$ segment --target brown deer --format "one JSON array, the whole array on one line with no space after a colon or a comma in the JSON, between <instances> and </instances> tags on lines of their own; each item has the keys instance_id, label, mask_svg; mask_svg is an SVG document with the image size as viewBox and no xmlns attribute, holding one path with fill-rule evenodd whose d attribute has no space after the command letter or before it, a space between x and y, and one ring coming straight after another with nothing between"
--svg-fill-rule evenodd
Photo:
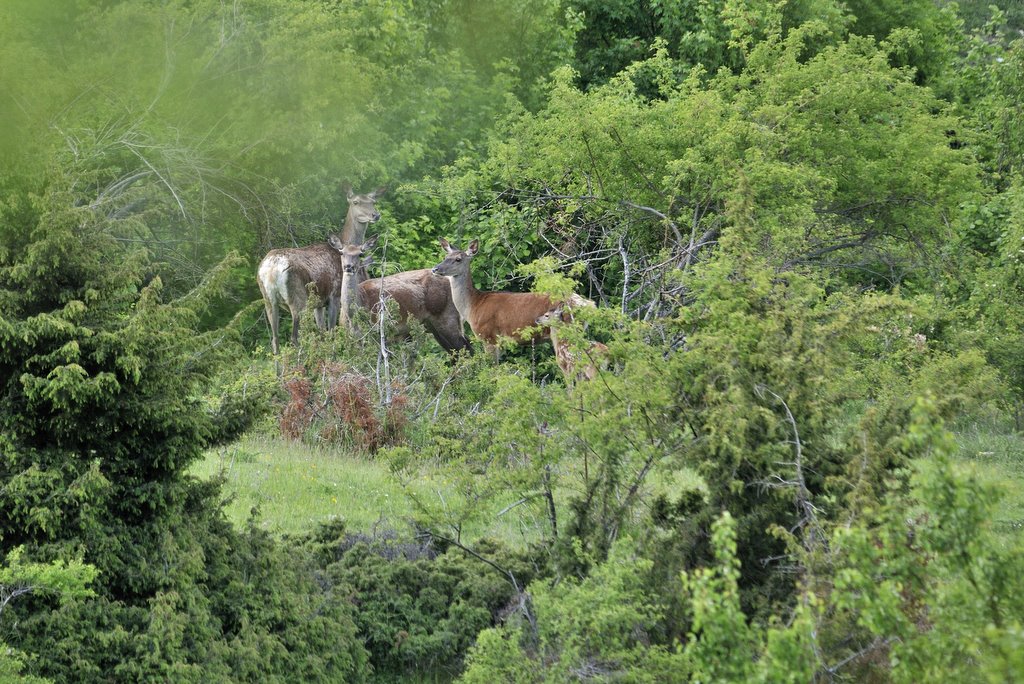
<instances>
[{"instance_id":1,"label":"brown deer","mask_svg":"<svg viewBox=\"0 0 1024 684\"><path fill-rule=\"evenodd\" d=\"M598 375L598 364L603 362L608 354L608 347L602 343L589 340L581 352L574 348L570 342L560 339L558 330L564 324L571 324L574 320L569 304L593 306L593 302L574 294L569 303L560 305L538 317L535 322L537 325L548 326L550 339L555 352L556 360L570 387L577 379L592 380ZM579 366L585 357L586 365Z\"/></svg>"},{"instance_id":2,"label":"brown deer","mask_svg":"<svg viewBox=\"0 0 1024 684\"><path fill-rule=\"evenodd\" d=\"M548 295L537 293L490 292L476 290L472 281L470 265L479 247L479 241L474 239L464 251L452 247L446 239L441 238L440 243L447 253L447 258L432 269L433 274L446 276L450 282L453 301L463 322L468 321L474 334L484 342L485 349L498 357L498 338L509 338L521 344L542 338L548 331L535 329L537 317L554 308L556 304Z\"/></svg>"},{"instance_id":3,"label":"brown deer","mask_svg":"<svg viewBox=\"0 0 1024 684\"><path fill-rule=\"evenodd\" d=\"M327 243L301 248L273 250L262 260L258 272L258 282L264 301L267 317L271 327L271 343L273 354L279 353L279 322L281 305L287 307L292 319L291 343L297 346L299 323L311 292L314 296L314 316L319 329L332 328L338 321L345 275L345 260L349 259L357 264L353 282L357 284L366 274L359 259L367 249L366 245L358 246L344 245L337 236L330 235ZM376 237L371 239L370 248L376 242Z\"/></svg>"},{"instance_id":4,"label":"brown deer","mask_svg":"<svg viewBox=\"0 0 1024 684\"><path fill-rule=\"evenodd\" d=\"M341 232L340 239L343 244L358 245L364 242L366 230L369 224L374 223L380 219L380 214L376 208L376 200L388 190L386 186L378 188L369 193L361 194L354 193L350 185L346 183L343 188L346 193L348 202L348 209L345 222Z\"/></svg>"},{"instance_id":5,"label":"brown deer","mask_svg":"<svg viewBox=\"0 0 1024 684\"><path fill-rule=\"evenodd\" d=\"M451 288L446 278L432 274L430 268L403 272L362 282L360 288L362 304L369 308L374 315L379 315L383 302L391 298L398 303L398 332L404 337L408 337L408 319L410 315L420 321L425 328L446 351L471 350L471 344L464 334L462 320L453 302Z\"/></svg>"}]
</instances>

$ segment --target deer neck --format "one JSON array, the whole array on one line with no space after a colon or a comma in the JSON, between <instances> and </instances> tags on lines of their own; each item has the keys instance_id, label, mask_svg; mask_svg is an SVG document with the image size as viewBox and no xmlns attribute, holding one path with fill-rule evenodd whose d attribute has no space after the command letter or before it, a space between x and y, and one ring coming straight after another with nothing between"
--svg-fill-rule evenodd
<instances>
[{"instance_id":1,"label":"deer neck","mask_svg":"<svg viewBox=\"0 0 1024 684\"><path fill-rule=\"evenodd\" d=\"M555 326L549 326L549 337L553 348L557 352L559 349L559 343L558 334Z\"/></svg>"},{"instance_id":2,"label":"deer neck","mask_svg":"<svg viewBox=\"0 0 1024 684\"><path fill-rule=\"evenodd\" d=\"M457 276L448 276L451 285L452 299L463 323L469 321L474 302L478 298L479 294L473 285L471 274L468 272L463 275Z\"/></svg>"},{"instance_id":3,"label":"deer neck","mask_svg":"<svg viewBox=\"0 0 1024 684\"><path fill-rule=\"evenodd\" d=\"M357 273L351 273L343 272L340 297L340 309L346 316L350 316L353 309L358 301L358 287L361 279L359 278Z\"/></svg>"},{"instance_id":4,"label":"deer neck","mask_svg":"<svg viewBox=\"0 0 1024 684\"><path fill-rule=\"evenodd\" d=\"M355 220L351 212L346 216L346 220L341 233L341 242L346 245L363 243L368 223Z\"/></svg>"}]
</instances>

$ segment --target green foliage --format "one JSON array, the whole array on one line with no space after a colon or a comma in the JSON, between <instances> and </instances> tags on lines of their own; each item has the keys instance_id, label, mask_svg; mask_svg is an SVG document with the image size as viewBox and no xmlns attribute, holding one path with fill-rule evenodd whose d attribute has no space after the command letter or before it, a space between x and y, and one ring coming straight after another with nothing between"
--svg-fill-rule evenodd
<instances>
[{"instance_id":1,"label":"green foliage","mask_svg":"<svg viewBox=\"0 0 1024 684\"><path fill-rule=\"evenodd\" d=\"M957 51L959 32L961 28L954 4L937 3L926 0L899 1L885 0L853 0L846 3L855 20L850 29L852 33L892 42L905 41L893 56L895 65L914 67L920 82L932 81L943 75Z\"/></svg>"},{"instance_id":2,"label":"green foliage","mask_svg":"<svg viewBox=\"0 0 1024 684\"><path fill-rule=\"evenodd\" d=\"M938 678L966 680L1017 678L1021 675L1020 661L1010 654L1020 647L1021 577L1012 569L1019 565L1022 550L1018 542L1006 547L991 531L991 510L997 497L973 478L957 475L949 458L953 451L952 436L933 420L934 406L923 400L915 407L913 424L905 438L908 447L925 455L916 465L909 499L894 492L886 503L856 527L836 530L836 545L843 550L844 561L836 571L836 605L854 616L858 624L887 647L894 681L919 681Z\"/></svg>"},{"instance_id":3,"label":"green foliage","mask_svg":"<svg viewBox=\"0 0 1024 684\"><path fill-rule=\"evenodd\" d=\"M613 546L607 562L595 567L594 572L582 580L568 579L560 583L537 582L531 585L532 616L530 622L520 619L503 629L484 632L471 652L463 681L555 682L570 681L581 676L627 682L656 682L683 678L685 670L674 667L667 653L649 645L647 631L659 610L659 600L646 592L644 579L654 563L631 555L632 540L624 539Z\"/></svg>"},{"instance_id":4,"label":"green foliage","mask_svg":"<svg viewBox=\"0 0 1024 684\"><path fill-rule=\"evenodd\" d=\"M105 598L71 604L49 612L39 612L24 621L22 632L47 653L43 673L59 681L87 681L157 679L200 681L362 681L367 677L367 655L356 634L352 606L343 595L332 594L316 583L310 559L297 548L286 548L254 527L238 534L221 521L214 505L196 496L190 522L162 534L160 544L170 569L161 589L143 601L127 602Z\"/></svg>"},{"instance_id":5,"label":"green foliage","mask_svg":"<svg viewBox=\"0 0 1024 684\"><path fill-rule=\"evenodd\" d=\"M506 578L454 547L441 554L429 541L402 539L390 531L374 532L373 536L345 534L342 525L325 525L300 541L317 555L323 568L322 580L336 592L343 593L359 607L357 620L360 636L368 651L375 673L380 676L406 677L414 674L452 676L460 669L463 656L480 631L491 626L513 598L514 592ZM480 551L504 563L521 564L496 542L480 544Z\"/></svg>"},{"instance_id":6,"label":"green foliage","mask_svg":"<svg viewBox=\"0 0 1024 684\"><path fill-rule=\"evenodd\" d=\"M366 653L356 639L350 604L315 585L311 568L257 532L239 536L221 519L216 488L191 481L184 472L213 438L223 438L231 429L221 424L226 413L205 409L200 399L211 376L238 348L235 335L228 329L199 330L199 320L230 282L230 258L184 297L164 299L163 286L146 254L126 247L122 223L78 200L89 171L73 165L51 170L45 189L32 199L31 210L7 216L27 223L6 223L0 273L0 390L9 409L0 416L1 471L0 538L5 553L37 563L52 559L55 565L29 565L35 582L52 581L52 575L72 572L79 586L99 572L91 591L39 592L11 607L17 628L5 632L5 641L24 655L14 655L13 668L61 681L168 679L182 681L290 679L357 680L366 674Z\"/></svg>"},{"instance_id":7,"label":"green foliage","mask_svg":"<svg viewBox=\"0 0 1024 684\"><path fill-rule=\"evenodd\" d=\"M27 562L23 560L24 547L20 546L12 549L6 554L3 567L0 567L0 616L9 602L18 596L34 593L55 593L61 601L90 597L96 594L87 586L96 579L98 573L95 567L84 563L79 558L66 561L60 559L47 563Z\"/></svg>"},{"instance_id":8,"label":"green foliage","mask_svg":"<svg viewBox=\"0 0 1024 684\"><path fill-rule=\"evenodd\" d=\"M992 6L990 19L965 37L964 46L955 63L957 76L945 79L941 84L951 100L956 103L966 125L956 129L958 144L968 145L985 166L996 188L1005 189L1013 178L1024 166L1024 139L1014 122L1019 115L1024 84L1021 74L1024 57L1024 40L1007 25L1007 14Z\"/></svg>"},{"instance_id":9,"label":"green foliage","mask_svg":"<svg viewBox=\"0 0 1024 684\"><path fill-rule=\"evenodd\" d=\"M965 247L977 250L974 270L964 289L968 290L960 310L961 317L955 322L956 338L960 344L981 349L989 362L998 369L1013 392L1010 404L1017 415L1021 415L1021 399L1024 395L1024 371L1018 351L1021 343L1021 329L1018 323L1024 310L1024 291L1020 288L1024 262L1024 185L1015 177L1013 184L1006 192L996 196L989 203L978 208L974 215L975 221L964 239Z\"/></svg>"},{"instance_id":10,"label":"green foliage","mask_svg":"<svg viewBox=\"0 0 1024 684\"><path fill-rule=\"evenodd\" d=\"M804 51L821 35L822 26L812 23L752 45L747 69L739 75L722 72L706 83L698 70L676 85L669 56L660 51L642 65L650 72L661 74L658 99L639 95L634 71L628 69L604 86L583 93L574 86L572 71L557 71L546 108L535 114L522 113L503 122L484 165L451 181L452 186L479 193L489 216L501 211L519 219L498 228L510 243L540 235L567 259L588 262L588 280L598 299L627 298L632 312L679 305L676 268L691 268L697 254L717 241L722 250L764 252L775 267L787 269L826 265L847 281L861 286L890 288L901 283L928 290L943 275L944 244L953 237L951 226L962 202L978 190L978 169L965 151L951 148L945 132L958 126L931 92L914 84L907 72L890 67L888 48L856 36L807 56ZM510 188L502 205L494 206L490 187Z\"/></svg>"},{"instance_id":11,"label":"green foliage","mask_svg":"<svg viewBox=\"0 0 1024 684\"><path fill-rule=\"evenodd\" d=\"M78 558L68 562L58 559L49 563L27 562L23 560L24 547L19 546L9 551L0 570L0 618L10 602L17 598L35 593L55 594L61 603L94 596L94 592L87 586L95 580L98 573L95 567L84 563ZM0 638L0 681L16 681L42 684L51 680L26 674L24 670L27 660L33 659L24 653L13 649Z\"/></svg>"},{"instance_id":12,"label":"green foliage","mask_svg":"<svg viewBox=\"0 0 1024 684\"><path fill-rule=\"evenodd\" d=\"M727 511L713 524L712 539L716 566L696 570L682 576L684 591L692 604L693 616L691 629L682 657L692 669L692 681L803 682L813 680L816 671L813 616L805 601L795 610L788 624L771 624L766 628L751 625L740 608L739 583L740 576L734 522Z\"/></svg>"},{"instance_id":13,"label":"green foliage","mask_svg":"<svg viewBox=\"0 0 1024 684\"><path fill-rule=\"evenodd\" d=\"M0 11L0 341L0 544L2 596L41 587L4 607L0 676L70 681L347 681L457 677L468 651L467 681L619 681L1012 680L1022 677L1020 544L1010 529L992 530L994 490L955 467L943 420L1020 422L1024 380L1021 356L1022 153L1020 12L966 5L968 33L949 2L717 0L627 2L298 2L292 0L65 3L10 1ZM483 241L475 275L479 285L580 293L598 301L559 332L575 351L606 341L609 363L592 382L563 383L545 345L527 348L498 366L481 357L445 360L416 327L411 345L360 318L358 332L305 330L301 345L274 360L240 351L261 335L251 265L269 248L321 241L345 213L340 181L389 186L375 257L385 273L433 265L441 258L435 238ZM381 455L409 492L420 539L346 534L340 523L299 539L271 539L255 517L240 531L226 521L218 488L186 474L209 446L278 428L298 439ZM521 554L474 536L497 518L520 528Z\"/></svg>"},{"instance_id":14,"label":"green foliage","mask_svg":"<svg viewBox=\"0 0 1024 684\"><path fill-rule=\"evenodd\" d=\"M653 0L642 2L596 2L592 0L576 0L570 4L580 14L582 25L576 37L576 54L573 66L579 73L579 82L586 89L602 85L649 56L655 46L663 46L675 64L675 70L681 74L698 65L711 74L722 68L740 71L752 43L770 36L778 37L810 20L826 23L830 30L841 35L852 20L845 6L832 0L799 0L781 3L726 0L687 0L680 2ZM655 80L648 74L641 74L644 92L654 92Z\"/></svg>"}]
</instances>

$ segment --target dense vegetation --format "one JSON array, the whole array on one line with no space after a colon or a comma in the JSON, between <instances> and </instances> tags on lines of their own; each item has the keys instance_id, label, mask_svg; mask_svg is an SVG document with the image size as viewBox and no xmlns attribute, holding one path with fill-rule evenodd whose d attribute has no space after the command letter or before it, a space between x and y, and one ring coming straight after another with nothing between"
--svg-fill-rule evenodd
<instances>
[{"instance_id":1,"label":"dense vegetation","mask_svg":"<svg viewBox=\"0 0 1024 684\"><path fill-rule=\"evenodd\" d=\"M6 1L0 14L0 680L51 681L794 681L1012 681L1024 678L1024 548L1019 527L992 524L999 494L960 463L955 431L977 425L1012 435L1024 429L1024 11L980 2L821 0L602 1L190 0ZM473 266L477 287L582 294L598 302L561 331L581 349L588 337L608 344L608 366L592 382L567 382L543 344L508 352L499 364L481 353L449 357L418 327L409 341L396 339L388 317L360 316L356 333L304 324L301 345L272 358L253 270L268 249L321 242L345 217L345 181L362 190L387 185L373 270L385 274L439 263L438 237L483 244ZM261 529L258 509L241 528L226 518L221 484L189 474L206 450L254 433L279 435L384 461L417 513L364 530L336 522L280 538ZM520 541L474 535L497 510L524 530Z\"/></svg>"}]
</instances>

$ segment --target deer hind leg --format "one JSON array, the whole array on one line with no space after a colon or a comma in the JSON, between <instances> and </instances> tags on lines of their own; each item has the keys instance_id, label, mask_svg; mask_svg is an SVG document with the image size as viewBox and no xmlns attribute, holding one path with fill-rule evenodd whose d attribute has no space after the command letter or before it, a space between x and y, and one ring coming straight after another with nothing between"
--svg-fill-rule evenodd
<instances>
[{"instance_id":1,"label":"deer hind leg","mask_svg":"<svg viewBox=\"0 0 1024 684\"><path fill-rule=\"evenodd\" d=\"M304 289L297 288L295 292L295 298L289 307L292 319L292 326L291 341L293 346L298 347L299 343L299 337L298 337L300 321L306 306L307 300L307 295Z\"/></svg>"},{"instance_id":2,"label":"deer hind leg","mask_svg":"<svg viewBox=\"0 0 1024 684\"><path fill-rule=\"evenodd\" d=\"M271 341L272 353L276 356L279 352L279 311L277 301L273 300L265 295L264 300L265 308L267 319L271 329Z\"/></svg>"}]
</instances>

